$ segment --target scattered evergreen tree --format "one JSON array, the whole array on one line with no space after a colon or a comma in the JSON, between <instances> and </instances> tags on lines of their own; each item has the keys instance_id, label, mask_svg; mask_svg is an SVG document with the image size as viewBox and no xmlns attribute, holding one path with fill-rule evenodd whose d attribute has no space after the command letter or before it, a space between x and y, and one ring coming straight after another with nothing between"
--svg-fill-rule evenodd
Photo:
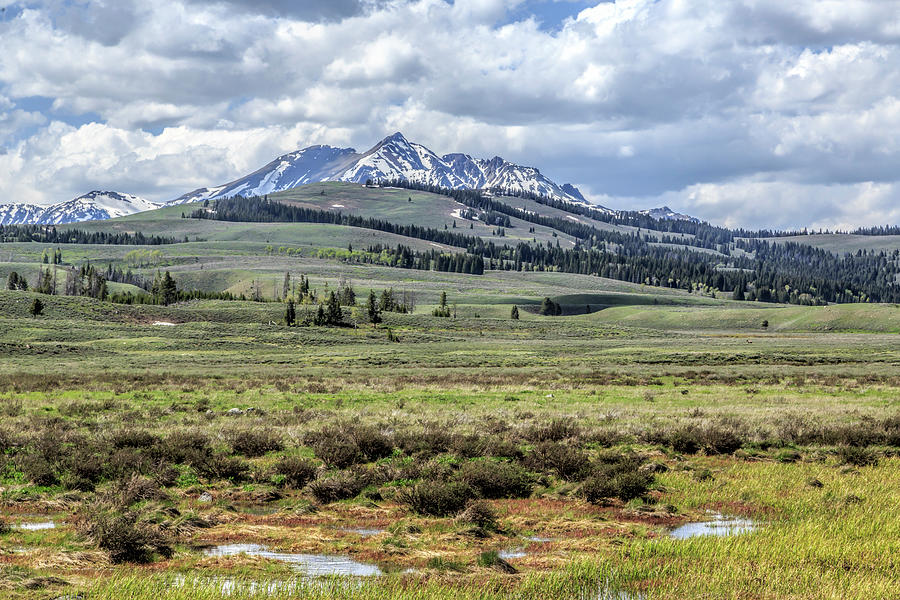
<instances>
[{"instance_id":1,"label":"scattered evergreen tree","mask_svg":"<svg viewBox=\"0 0 900 600\"><path fill-rule=\"evenodd\" d=\"M325 311L321 303L318 307L316 314L313 320L313 324L317 326L325 326L328 322L326 316Z\"/></svg>"},{"instance_id":2,"label":"scattered evergreen tree","mask_svg":"<svg viewBox=\"0 0 900 600\"><path fill-rule=\"evenodd\" d=\"M334 291L330 291L325 312L325 318L326 324L334 326L342 324L343 320L343 314L340 303Z\"/></svg>"},{"instance_id":3,"label":"scattered evergreen tree","mask_svg":"<svg viewBox=\"0 0 900 600\"><path fill-rule=\"evenodd\" d=\"M28 291L28 284L26 279L18 274L16 271L12 271L9 275L7 281L7 289L11 290Z\"/></svg>"},{"instance_id":4,"label":"scattered evergreen tree","mask_svg":"<svg viewBox=\"0 0 900 600\"><path fill-rule=\"evenodd\" d=\"M542 302L539 312L542 315L549 316L562 315L562 307L557 303L553 301L548 297L545 297Z\"/></svg>"},{"instance_id":5,"label":"scattered evergreen tree","mask_svg":"<svg viewBox=\"0 0 900 600\"><path fill-rule=\"evenodd\" d=\"M354 290L350 281L341 276L339 282L337 295L339 304L343 306L356 306L356 295Z\"/></svg>"},{"instance_id":6,"label":"scattered evergreen tree","mask_svg":"<svg viewBox=\"0 0 900 600\"><path fill-rule=\"evenodd\" d=\"M366 305L367 316L370 323L376 325L382 321L381 312L379 308L377 299L374 290L370 290L370 291Z\"/></svg>"},{"instance_id":7,"label":"scattered evergreen tree","mask_svg":"<svg viewBox=\"0 0 900 600\"><path fill-rule=\"evenodd\" d=\"M515 320L519 320L519 310L517 306L518 305L513 305L512 309L511 310L511 319Z\"/></svg>"},{"instance_id":8,"label":"scattered evergreen tree","mask_svg":"<svg viewBox=\"0 0 900 600\"><path fill-rule=\"evenodd\" d=\"M447 296L445 291L442 291L439 306L434 309L432 313L434 317L440 317L447 318L451 316L451 311L447 304Z\"/></svg>"},{"instance_id":9,"label":"scattered evergreen tree","mask_svg":"<svg viewBox=\"0 0 900 600\"><path fill-rule=\"evenodd\" d=\"M301 275L300 286L300 296L304 297L308 296L310 292L309 281L305 275Z\"/></svg>"},{"instance_id":10,"label":"scattered evergreen tree","mask_svg":"<svg viewBox=\"0 0 900 600\"><path fill-rule=\"evenodd\" d=\"M290 288L291 282L290 273L286 272L284 277L282 295L282 299L287 299L290 292Z\"/></svg>"},{"instance_id":11,"label":"scattered evergreen tree","mask_svg":"<svg viewBox=\"0 0 900 600\"><path fill-rule=\"evenodd\" d=\"M43 302L38 298L34 298L29 308L29 312L33 318L38 316L42 314L44 307Z\"/></svg>"},{"instance_id":12,"label":"scattered evergreen tree","mask_svg":"<svg viewBox=\"0 0 900 600\"><path fill-rule=\"evenodd\" d=\"M296 314L295 305L293 299L289 299L287 302L287 305L285 313L285 322L287 326L294 326L296 323Z\"/></svg>"},{"instance_id":13,"label":"scattered evergreen tree","mask_svg":"<svg viewBox=\"0 0 900 600\"><path fill-rule=\"evenodd\" d=\"M177 286L168 269L163 276L162 285L162 299L164 305L168 305L177 301Z\"/></svg>"},{"instance_id":14,"label":"scattered evergreen tree","mask_svg":"<svg viewBox=\"0 0 900 600\"><path fill-rule=\"evenodd\" d=\"M36 292L50 295L55 292L53 284L53 275L50 268L46 269L47 270L42 269L38 277L38 281L35 287Z\"/></svg>"}]
</instances>

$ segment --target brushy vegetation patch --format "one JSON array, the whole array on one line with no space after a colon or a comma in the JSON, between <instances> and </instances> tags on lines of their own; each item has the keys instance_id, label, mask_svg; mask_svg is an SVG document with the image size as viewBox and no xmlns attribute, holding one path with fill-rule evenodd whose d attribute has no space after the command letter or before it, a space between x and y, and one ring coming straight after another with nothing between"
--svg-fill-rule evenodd
<instances>
[{"instance_id":1,"label":"brushy vegetation patch","mask_svg":"<svg viewBox=\"0 0 900 600\"><path fill-rule=\"evenodd\" d=\"M631 454L618 454L608 451L598 455L592 472L584 482L582 486L582 492L586 500L593 503L604 503L611 499L626 501L642 497L648 492L654 480L654 474L648 470L643 470L644 461L641 457Z\"/></svg>"},{"instance_id":2,"label":"brushy vegetation patch","mask_svg":"<svg viewBox=\"0 0 900 600\"><path fill-rule=\"evenodd\" d=\"M476 498L476 491L466 483L457 481L425 481L402 492L398 495L398 500L409 505L412 510L420 514L441 517L453 516L463 510L470 501Z\"/></svg>"},{"instance_id":3,"label":"brushy vegetation patch","mask_svg":"<svg viewBox=\"0 0 900 600\"><path fill-rule=\"evenodd\" d=\"M157 525L142 519L139 513L130 511L122 512L107 511L100 508L87 509L78 515L76 524L79 531L91 539L102 549L107 551L113 563L131 562L136 563L150 563L157 554L163 557L170 557L174 554L173 540L164 530Z\"/></svg>"}]
</instances>

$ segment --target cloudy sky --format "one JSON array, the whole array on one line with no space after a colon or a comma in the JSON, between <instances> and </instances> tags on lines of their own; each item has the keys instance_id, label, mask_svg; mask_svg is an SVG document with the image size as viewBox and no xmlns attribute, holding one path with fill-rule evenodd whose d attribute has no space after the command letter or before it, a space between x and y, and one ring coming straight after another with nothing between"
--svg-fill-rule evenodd
<instances>
[{"instance_id":1,"label":"cloudy sky","mask_svg":"<svg viewBox=\"0 0 900 600\"><path fill-rule=\"evenodd\" d=\"M94 189L111 189L166 201L199 186L222 183L252 171L282 153L318 142L365 149L396 130L440 153L459 151L536 166L555 181L576 183L590 198L613 208L644 208L665 204L722 225L842 227L900 222L900 0L437 0L0 0L0 202L54 203Z\"/></svg>"}]
</instances>

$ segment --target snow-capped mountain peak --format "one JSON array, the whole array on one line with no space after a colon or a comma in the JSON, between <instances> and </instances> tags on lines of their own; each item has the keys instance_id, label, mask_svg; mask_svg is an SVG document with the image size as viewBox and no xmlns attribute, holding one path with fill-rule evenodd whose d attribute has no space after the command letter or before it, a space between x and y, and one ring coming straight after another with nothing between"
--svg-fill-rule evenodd
<instances>
[{"instance_id":1,"label":"snow-capped mountain peak","mask_svg":"<svg viewBox=\"0 0 900 600\"><path fill-rule=\"evenodd\" d=\"M520 166L497 157L488 160L474 158L468 154L452 153L440 156L421 144L410 141L399 131L382 140L362 155L351 148L338 148L327 146L315 146L283 155L257 171L227 184L195 190L176 199L170 204L181 204L238 195L263 195L319 181L337 181L363 183L370 181L402 180L454 189L499 189L539 194L579 204L588 204L577 188L568 184L561 186L548 179L537 168Z\"/></svg>"},{"instance_id":2,"label":"snow-capped mountain peak","mask_svg":"<svg viewBox=\"0 0 900 600\"><path fill-rule=\"evenodd\" d=\"M85 221L104 220L128 215L158 208L163 205L154 203L133 195L110 191L93 191L71 200L46 207L32 205L14 204L0 205L0 224L34 224L55 225Z\"/></svg>"}]
</instances>

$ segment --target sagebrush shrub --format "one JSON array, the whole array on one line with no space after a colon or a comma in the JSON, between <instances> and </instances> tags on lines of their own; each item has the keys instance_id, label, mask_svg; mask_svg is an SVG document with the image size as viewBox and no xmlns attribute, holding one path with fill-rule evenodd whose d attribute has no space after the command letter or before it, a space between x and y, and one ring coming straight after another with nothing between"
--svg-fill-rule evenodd
<instances>
[{"instance_id":1,"label":"sagebrush shrub","mask_svg":"<svg viewBox=\"0 0 900 600\"><path fill-rule=\"evenodd\" d=\"M473 489L482 497L491 499L508 498L528 498L531 494L533 483L533 476L522 467L516 464L489 460L476 460L464 464L456 476L459 481L463 482Z\"/></svg>"},{"instance_id":2,"label":"sagebrush shrub","mask_svg":"<svg viewBox=\"0 0 900 600\"><path fill-rule=\"evenodd\" d=\"M415 512L426 515L441 517L453 515L464 509L469 501L475 498L476 492L467 483L456 481L449 482L443 481L425 481L398 494L398 499L402 502L408 504Z\"/></svg>"},{"instance_id":3,"label":"sagebrush shrub","mask_svg":"<svg viewBox=\"0 0 900 600\"><path fill-rule=\"evenodd\" d=\"M488 502L481 500L476 500L468 503L464 510L458 515L457 520L463 523L468 523L489 531L497 531L499 528L497 514Z\"/></svg>"},{"instance_id":4,"label":"sagebrush shrub","mask_svg":"<svg viewBox=\"0 0 900 600\"><path fill-rule=\"evenodd\" d=\"M875 452L869 449L852 446L843 446L837 449L837 456L843 464L855 466L873 466L878 464L879 458Z\"/></svg>"},{"instance_id":5,"label":"sagebrush shrub","mask_svg":"<svg viewBox=\"0 0 900 600\"><path fill-rule=\"evenodd\" d=\"M200 475L209 479L225 479L237 482L242 481L246 479L250 470L250 466L245 460L221 453L212 453L197 462L191 464Z\"/></svg>"},{"instance_id":6,"label":"sagebrush shrub","mask_svg":"<svg viewBox=\"0 0 900 600\"><path fill-rule=\"evenodd\" d=\"M142 429L133 429L127 428L118 430L110 434L110 442L113 447L118 448L149 448L158 442L159 438L150 432Z\"/></svg>"},{"instance_id":7,"label":"sagebrush shrub","mask_svg":"<svg viewBox=\"0 0 900 600\"><path fill-rule=\"evenodd\" d=\"M547 423L533 425L524 432L524 437L528 440L534 442L556 442L572 438L577 438L580 434L580 427L570 419L556 419Z\"/></svg>"},{"instance_id":8,"label":"sagebrush shrub","mask_svg":"<svg viewBox=\"0 0 900 600\"><path fill-rule=\"evenodd\" d=\"M77 520L77 526L81 533L91 538L102 549L107 551L113 564L126 562L143 563L152 562L155 552L167 558L172 556L174 552L171 538L155 525L139 520L139 515L133 512L117 513L94 508L81 513Z\"/></svg>"},{"instance_id":9,"label":"sagebrush shrub","mask_svg":"<svg viewBox=\"0 0 900 600\"><path fill-rule=\"evenodd\" d=\"M316 477L319 468L317 463L310 459L293 456L288 456L280 459L274 466L274 472L282 478L280 485L290 488L299 489L305 486Z\"/></svg>"},{"instance_id":10,"label":"sagebrush shrub","mask_svg":"<svg viewBox=\"0 0 900 600\"><path fill-rule=\"evenodd\" d=\"M624 501L628 501L645 495L654 481L655 477L652 472L640 469L645 460L635 454L620 454L610 451L606 451L599 454L592 473L584 482L582 486L582 493L589 502L596 503L601 503L608 499L617 498Z\"/></svg>"},{"instance_id":11,"label":"sagebrush shrub","mask_svg":"<svg viewBox=\"0 0 900 600\"><path fill-rule=\"evenodd\" d=\"M556 442L545 442L536 445L526 460L526 464L533 469L545 472L553 471L561 478L567 481L580 481L588 474L590 467L590 462L586 453L575 447Z\"/></svg>"},{"instance_id":12,"label":"sagebrush shrub","mask_svg":"<svg viewBox=\"0 0 900 600\"><path fill-rule=\"evenodd\" d=\"M308 487L310 492L316 500L324 504L354 498L360 494L372 481L371 473L363 469L352 469L324 476L311 482Z\"/></svg>"},{"instance_id":13,"label":"sagebrush shrub","mask_svg":"<svg viewBox=\"0 0 900 600\"><path fill-rule=\"evenodd\" d=\"M242 428L230 432L226 437L234 452L251 458L261 456L269 452L283 450L283 441L281 435L269 429Z\"/></svg>"}]
</instances>

